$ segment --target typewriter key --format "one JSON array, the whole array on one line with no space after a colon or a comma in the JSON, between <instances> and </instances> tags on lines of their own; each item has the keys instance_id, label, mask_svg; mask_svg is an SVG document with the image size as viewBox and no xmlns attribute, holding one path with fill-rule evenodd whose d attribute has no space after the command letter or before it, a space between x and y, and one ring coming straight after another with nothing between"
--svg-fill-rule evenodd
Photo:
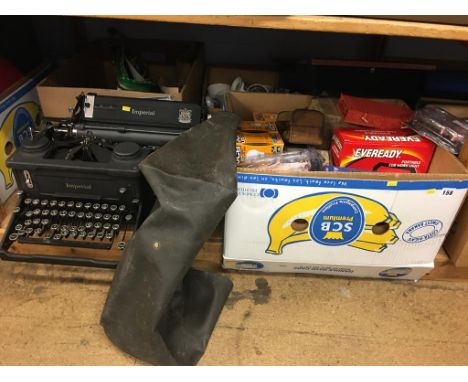
<instances>
[{"instance_id":1,"label":"typewriter key","mask_svg":"<svg viewBox=\"0 0 468 382\"><path fill-rule=\"evenodd\" d=\"M55 209L51 211L50 214L52 217L59 215L58 214L58 210Z\"/></svg>"},{"instance_id":2,"label":"typewriter key","mask_svg":"<svg viewBox=\"0 0 468 382\"><path fill-rule=\"evenodd\" d=\"M76 213L76 212L72 210L73 211L69 211L68 214L68 216L71 218L75 217Z\"/></svg>"},{"instance_id":3,"label":"typewriter key","mask_svg":"<svg viewBox=\"0 0 468 382\"><path fill-rule=\"evenodd\" d=\"M69 230L71 231L69 232L76 232L77 231L77 227L75 226L70 226Z\"/></svg>"},{"instance_id":4,"label":"typewriter key","mask_svg":"<svg viewBox=\"0 0 468 382\"><path fill-rule=\"evenodd\" d=\"M57 200L51 200L49 204L50 207L55 207L57 204L58 203Z\"/></svg>"},{"instance_id":5,"label":"typewriter key","mask_svg":"<svg viewBox=\"0 0 468 382\"><path fill-rule=\"evenodd\" d=\"M49 222L49 219L42 219L41 222L41 224L45 226L49 224L50 220Z\"/></svg>"},{"instance_id":6,"label":"typewriter key","mask_svg":"<svg viewBox=\"0 0 468 382\"><path fill-rule=\"evenodd\" d=\"M117 247L119 250L123 250L124 249L126 245L125 242L119 242L117 245Z\"/></svg>"},{"instance_id":7,"label":"typewriter key","mask_svg":"<svg viewBox=\"0 0 468 382\"><path fill-rule=\"evenodd\" d=\"M9 236L9 240L12 241L13 241L17 240L18 236L19 235L15 233L11 233Z\"/></svg>"},{"instance_id":8,"label":"typewriter key","mask_svg":"<svg viewBox=\"0 0 468 382\"><path fill-rule=\"evenodd\" d=\"M76 202L75 204L75 208L80 209L83 207L83 203L81 202Z\"/></svg>"},{"instance_id":9,"label":"typewriter key","mask_svg":"<svg viewBox=\"0 0 468 382\"><path fill-rule=\"evenodd\" d=\"M30 205L32 203L32 199L31 198L27 198L24 200L24 204L26 205Z\"/></svg>"},{"instance_id":10,"label":"typewriter key","mask_svg":"<svg viewBox=\"0 0 468 382\"><path fill-rule=\"evenodd\" d=\"M114 221L118 221L120 218L120 216L116 214L112 215L112 220Z\"/></svg>"},{"instance_id":11,"label":"typewriter key","mask_svg":"<svg viewBox=\"0 0 468 382\"><path fill-rule=\"evenodd\" d=\"M35 234L39 236L41 235L43 231L42 228L36 228L34 231Z\"/></svg>"},{"instance_id":12,"label":"typewriter key","mask_svg":"<svg viewBox=\"0 0 468 382\"><path fill-rule=\"evenodd\" d=\"M76 215L78 219L82 219L85 215L85 213L81 211L76 214Z\"/></svg>"},{"instance_id":13,"label":"typewriter key","mask_svg":"<svg viewBox=\"0 0 468 382\"><path fill-rule=\"evenodd\" d=\"M15 226L15 230L18 231L22 230L23 229L23 225L22 224L18 224Z\"/></svg>"},{"instance_id":14,"label":"typewriter key","mask_svg":"<svg viewBox=\"0 0 468 382\"><path fill-rule=\"evenodd\" d=\"M94 217L96 220L100 220L102 216L102 214L100 213L95 213Z\"/></svg>"},{"instance_id":15,"label":"typewriter key","mask_svg":"<svg viewBox=\"0 0 468 382\"><path fill-rule=\"evenodd\" d=\"M74 201L68 201L67 204L68 209L69 208L73 208L75 204L74 205Z\"/></svg>"},{"instance_id":16,"label":"typewriter key","mask_svg":"<svg viewBox=\"0 0 468 382\"><path fill-rule=\"evenodd\" d=\"M61 233L62 237L66 237L64 238L68 237L69 233L69 231L65 229L63 229L60 231L60 235Z\"/></svg>"},{"instance_id":17,"label":"typewriter key","mask_svg":"<svg viewBox=\"0 0 468 382\"><path fill-rule=\"evenodd\" d=\"M78 228L77 228L79 232L85 231L85 227L83 226L78 226Z\"/></svg>"},{"instance_id":18,"label":"typewriter key","mask_svg":"<svg viewBox=\"0 0 468 382\"><path fill-rule=\"evenodd\" d=\"M36 215L40 215L41 211L40 209L34 209L33 211L33 215L38 216Z\"/></svg>"},{"instance_id":19,"label":"typewriter key","mask_svg":"<svg viewBox=\"0 0 468 382\"><path fill-rule=\"evenodd\" d=\"M106 236L106 239L111 240L113 239L113 232L107 232L105 236Z\"/></svg>"},{"instance_id":20,"label":"typewriter key","mask_svg":"<svg viewBox=\"0 0 468 382\"><path fill-rule=\"evenodd\" d=\"M128 214L125 216L125 220L128 222L132 220L133 216L134 215Z\"/></svg>"},{"instance_id":21,"label":"typewriter key","mask_svg":"<svg viewBox=\"0 0 468 382\"><path fill-rule=\"evenodd\" d=\"M51 230L54 231L55 231L59 229L59 225L57 224L52 224L51 226Z\"/></svg>"},{"instance_id":22,"label":"typewriter key","mask_svg":"<svg viewBox=\"0 0 468 382\"><path fill-rule=\"evenodd\" d=\"M109 230L111 228L111 224L109 223L105 223L104 222L103 227L105 230Z\"/></svg>"},{"instance_id":23,"label":"typewriter key","mask_svg":"<svg viewBox=\"0 0 468 382\"><path fill-rule=\"evenodd\" d=\"M104 211L108 209L109 205L104 203L104 204L101 205L101 209Z\"/></svg>"},{"instance_id":24,"label":"typewriter key","mask_svg":"<svg viewBox=\"0 0 468 382\"><path fill-rule=\"evenodd\" d=\"M86 209L90 209L92 205L92 203L88 203L90 202L86 203L85 202L84 207Z\"/></svg>"},{"instance_id":25,"label":"typewriter key","mask_svg":"<svg viewBox=\"0 0 468 382\"><path fill-rule=\"evenodd\" d=\"M58 207L62 208L66 206L66 202L62 200L63 201L59 201L58 203Z\"/></svg>"},{"instance_id":26,"label":"typewriter key","mask_svg":"<svg viewBox=\"0 0 468 382\"><path fill-rule=\"evenodd\" d=\"M13 209L13 213L18 213L22 210L21 209L20 207L16 207Z\"/></svg>"},{"instance_id":27,"label":"typewriter key","mask_svg":"<svg viewBox=\"0 0 468 382\"><path fill-rule=\"evenodd\" d=\"M39 199L33 199L32 201L32 205L35 206L39 205L40 201Z\"/></svg>"},{"instance_id":28,"label":"typewriter key","mask_svg":"<svg viewBox=\"0 0 468 382\"><path fill-rule=\"evenodd\" d=\"M33 219L33 225L39 225L41 221L39 218L35 218L37 219Z\"/></svg>"},{"instance_id":29,"label":"typewriter key","mask_svg":"<svg viewBox=\"0 0 468 382\"><path fill-rule=\"evenodd\" d=\"M46 209L44 210L43 210L41 214L43 215L41 216L48 216L50 212L50 210Z\"/></svg>"},{"instance_id":30,"label":"typewriter key","mask_svg":"<svg viewBox=\"0 0 468 382\"><path fill-rule=\"evenodd\" d=\"M34 212L30 210L26 212L25 215L27 217L32 217L33 213Z\"/></svg>"},{"instance_id":31,"label":"typewriter key","mask_svg":"<svg viewBox=\"0 0 468 382\"><path fill-rule=\"evenodd\" d=\"M53 239L56 240L60 240L62 237L60 233L57 233L53 235Z\"/></svg>"},{"instance_id":32,"label":"typewriter key","mask_svg":"<svg viewBox=\"0 0 468 382\"><path fill-rule=\"evenodd\" d=\"M112 224L112 228L114 231L118 231L120 227L119 226L118 224L114 224L113 226Z\"/></svg>"},{"instance_id":33,"label":"typewriter key","mask_svg":"<svg viewBox=\"0 0 468 382\"><path fill-rule=\"evenodd\" d=\"M29 227L26 229L25 230L26 235L28 235L32 234L34 230L32 229L34 228Z\"/></svg>"},{"instance_id":34,"label":"typewriter key","mask_svg":"<svg viewBox=\"0 0 468 382\"><path fill-rule=\"evenodd\" d=\"M117 210L118 208L118 206L116 205L111 205L110 207L110 211L113 212Z\"/></svg>"},{"instance_id":35,"label":"typewriter key","mask_svg":"<svg viewBox=\"0 0 468 382\"><path fill-rule=\"evenodd\" d=\"M21 236L25 236L25 231L23 230L15 232L17 233L18 237Z\"/></svg>"},{"instance_id":36,"label":"typewriter key","mask_svg":"<svg viewBox=\"0 0 468 382\"><path fill-rule=\"evenodd\" d=\"M67 216L67 211L65 210L61 210L59 213L60 216L63 217Z\"/></svg>"},{"instance_id":37,"label":"typewriter key","mask_svg":"<svg viewBox=\"0 0 468 382\"><path fill-rule=\"evenodd\" d=\"M124 205L120 205L119 207L119 211L123 212L124 210L125 212L126 206Z\"/></svg>"},{"instance_id":38,"label":"typewriter key","mask_svg":"<svg viewBox=\"0 0 468 382\"><path fill-rule=\"evenodd\" d=\"M86 216L87 219L91 219L93 217L93 213L91 212L87 212L85 216Z\"/></svg>"},{"instance_id":39,"label":"typewriter key","mask_svg":"<svg viewBox=\"0 0 468 382\"><path fill-rule=\"evenodd\" d=\"M94 228L99 229L102 227L102 223L98 222L97 221L94 225Z\"/></svg>"},{"instance_id":40,"label":"typewriter key","mask_svg":"<svg viewBox=\"0 0 468 382\"><path fill-rule=\"evenodd\" d=\"M42 205L40 206L47 206L49 202L47 199L43 199L45 200L41 200L40 204Z\"/></svg>"},{"instance_id":41,"label":"typewriter key","mask_svg":"<svg viewBox=\"0 0 468 382\"><path fill-rule=\"evenodd\" d=\"M75 239L78 235L78 232L76 231L71 231L70 234L71 237Z\"/></svg>"},{"instance_id":42,"label":"typewriter key","mask_svg":"<svg viewBox=\"0 0 468 382\"><path fill-rule=\"evenodd\" d=\"M69 230L69 226L67 225L63 225L62 224L61 229Z\"/></svg>"},{"instance_id":43,"label":"typewriter key","mask_svg":"<svg viewBox=\"0 0 468 382\"><path fill-rule=\"evenodd\" d=\"M103 239L104 235L104 233L105 232L101 231L97 233L96 236L97 239Z\"/></svg>"},{"instance_id":44,"label":"typewriter key","mask_svg":"<svg viewBox=\"0 0 468 382\"><path fill-rule=\"evenodd\" d=\"M26 226L30 226L32 223L33 222L29 219L28 219L24 221L24 225Z\"/></svg>"},{"instance_id":45,"label":"typewriter key","mask_svg":"<svg viewBox=\"0 0 468 382\"><path fill-rule=\"evenodd\" d=\"M84 238L87 236L87 232L85 231L80 231L79 233L79 237Z\"/></svg>"},{"instance_id":46,"label":"typewriter key","mask_svg":"<svg viewBox=\"0 0 468 382\"><path fill-rule=\"evenodd\" d=\"M95 210L99 210L100 208L100 204L96 203L94 204L93 204L92 208Z\"/></svg>"},{"instance_id":47,"label":"typewriter key","mask_svg":"<svg viewBox=\"0 0 468 382\"><path fill-rule=\"evenodd\" d=\"M90 231L89 233L88 231L87 237L91 239L95 239L94 238L96 234L96 232L94 231Z\"/></svg>"},{"instance_id":48,"label":"typewriter key","mask_svg":"<svg viewBox=\"0 0 468 382\"><path fill-rule=\"evenodd\" d=\"M106 222L107 221L111 219L111 215L109 214L104 214L103 218Z\"/></svg>"},{"instance_id":49,"label":"typewriter key","mask_svg":"<svg viewBox=\"0 0 468 382\"><path fill-rule=\"evenodd\" d=\"M86 222L85 225L86 228L89 229L93 227L93 223L91 222Z\"/></svg>"}]
</instances>

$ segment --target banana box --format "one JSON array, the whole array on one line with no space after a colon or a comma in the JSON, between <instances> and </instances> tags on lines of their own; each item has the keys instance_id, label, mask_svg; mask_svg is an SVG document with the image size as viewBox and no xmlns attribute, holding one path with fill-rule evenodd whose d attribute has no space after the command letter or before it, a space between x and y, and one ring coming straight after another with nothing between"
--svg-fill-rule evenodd
<instances>
[{"instance_id":1,"label":"banana box","mask_svg":"<svg viewBox=\"0 0 468 382\"><path fill-rule=\"evenodd\" d=\"M251 156L255 156L261 153L270 154L279 153L283 151L284 143L279 133L277 132L247 132L238 130L237 134L236 143L236 157L237 163L239 163L247 158Z\"/></svg>"},{"instance_id":2,"label":"banana box","mask_svg":"<svg viewBox=\"0 0 468 382\"><path fill-rule=\"evenodd\" d=\"M30 134L32 129L36 128L41 115L41 111L36 90L37 83L44 78L49 68L40 69L34 76L21 80L16 84L8 89L0 95L0 200L3 204L17 187L11 169L6 168L6 160L12 155L16 148L20 145L24 138Z\"/></svg>"},{"instance_id":3,"label":"banana box","mask_svg":"<svg viewBox=\"0 0 468 382\"><path fill-rule=\"evenodd\" d=\"M283 175L248 172L238 172L238 197L226 213L223 263L225 268L273 272L306 273L346 276L417 280L430 270L468 188L468 179L466 171L456 159L444 150L438 149L434 158L435 163L444 163L445 170L451 174L432 174L432 179L427 179L427 175L416 177L410 174L334 173L312 172L306 176L290 174Z\"/></svg>"}]
</instances>

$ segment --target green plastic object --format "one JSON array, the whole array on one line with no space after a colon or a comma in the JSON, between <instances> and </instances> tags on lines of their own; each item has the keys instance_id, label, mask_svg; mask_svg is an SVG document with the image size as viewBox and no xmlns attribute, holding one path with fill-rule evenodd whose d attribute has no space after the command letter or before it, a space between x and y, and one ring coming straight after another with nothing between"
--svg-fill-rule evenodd
<instances>
[{"instance_id":1,"label":"green plastic object","mask_svg":"<svg viewBox=\"0 0 468 382\"><path fill-rule=\"evenodd\" d=\"M119 87L124 90L146 92L161 92L159 85L153 81L147 78L147 69L144 63L137 57L128 58L123 49L117 60L116 74Z\"/></svg>"}]
</instances>

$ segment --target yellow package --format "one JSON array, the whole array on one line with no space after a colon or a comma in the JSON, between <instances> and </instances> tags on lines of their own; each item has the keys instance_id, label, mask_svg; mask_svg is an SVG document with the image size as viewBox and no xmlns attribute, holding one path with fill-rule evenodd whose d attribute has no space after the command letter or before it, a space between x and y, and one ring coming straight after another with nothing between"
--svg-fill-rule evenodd
<instances>
[{"instance_id":1,"label":"yellow package","mask_svg":"<svg viewBox=\"0 0 468 382\"><path fill-rule=\"evenodd\" d=\"M283 152L284 143L279 133L260 132L254 133L239 131L237 132L236 147L236 157L237 163L239 163L248 157L257 155L260 153L270 154Z\"/></svg>"},{"instance_id":2,"label":"yellow package","mask_svg":"<svg viewBox=\"0 0 468 382\"><path fill-rule=\"evenodd\" d=\"M247 132L251 132L255 133L260 132L271 132L278 133L278 131L275 123L273 122L255 121L242 121L239 126L239 130Z\"/></svg>"},{"instance_id":3,"label":"yellow package","mask_svg":"<svg viewBox=\"0 0 468 382\"><path fill-rule=\"evenodd\" d=\"M253 117L254 121L273 122L275 122L278 116L278 113L266 112L253 112Z\"/></svg>"}]
</instances>

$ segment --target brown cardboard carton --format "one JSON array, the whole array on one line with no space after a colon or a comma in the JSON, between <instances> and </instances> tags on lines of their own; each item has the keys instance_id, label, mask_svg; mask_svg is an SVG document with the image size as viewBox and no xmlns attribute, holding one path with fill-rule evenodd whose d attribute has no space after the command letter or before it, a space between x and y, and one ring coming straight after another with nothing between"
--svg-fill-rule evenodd
<instances>
[{"instance_id":1,"label":"brown cardboard carton","mask_svg":"<svg viewBox=\"0 0 468 382\"><path fill-rule=\"evenodd\" d=\"M38 97L45 117L52 118L69 118L76 103L76 97L82 93L95 93L99 95L144 98L170 98L177 101L200 102L204 69L203 52L200 48L193 62L160 63L148 63L149 77L157 80L160 85L162 92L158 93L131 91L119 89L115 76L115 70L114 65L108 57L88 52L74 57L59 67L40 83L37 87Z\"/></svg>"},{"instance_id":2,"label":"brown cardboard carton","mask_svg":"<svg viewBox=\"0 0 468 382\"><path fill-rule=\"evenodd\" d=\"M238 196L226 215L223 263L225 268L271 272L300 272L332 275L417 280L433 267L434 260L453 222L468 189L468 171L456 157L442 148L436 148L428 173L333 172L313 171L306 174L290 172L272 173L265 170L238 169ZM267 110L274 112L308 107L305 103L310 102L312 97L295 95L228 93L226 97L228 108L245 119L254 111Z\"/></svg>"}]
</instances>

